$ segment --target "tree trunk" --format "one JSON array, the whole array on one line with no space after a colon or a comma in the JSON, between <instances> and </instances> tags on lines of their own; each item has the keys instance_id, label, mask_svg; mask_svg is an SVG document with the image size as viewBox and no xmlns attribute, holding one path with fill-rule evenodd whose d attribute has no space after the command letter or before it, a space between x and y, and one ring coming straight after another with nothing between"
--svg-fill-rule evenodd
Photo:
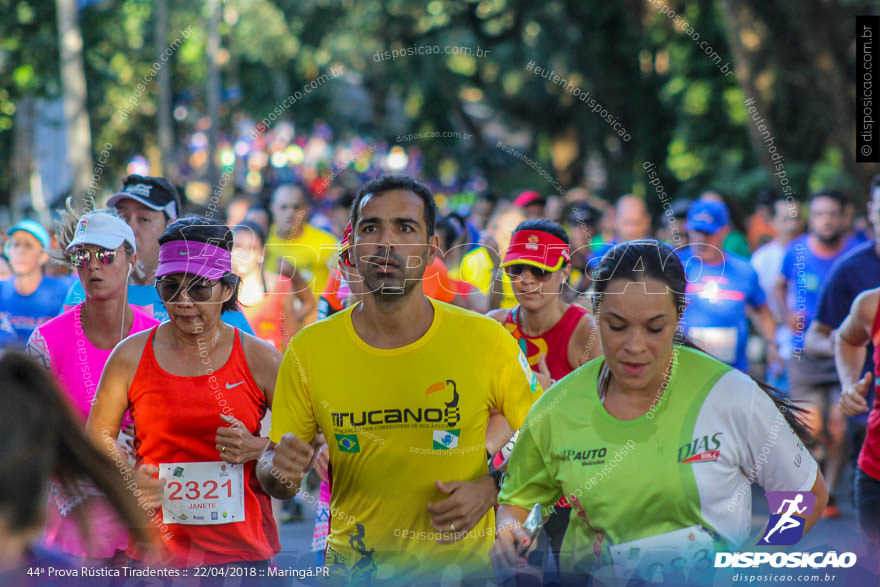
<instances>
[{"instance_id":1,"label":"tree trunk","mask_svg":"<svg viewBox=\"0 0 880 587\"><path fill-rule=\"evenodd\" d=\"M92 173L91 138L87 105L87 91L83 60L83 41L77 18L77 0L57 0L57 10L61 76L66 130L67 156L73 177L71 191L76 209L81 210L94 207L94 202L87 199L86 194L89 189Z\"/></svg>"},{"instance_id":2,"label":"tree trunk","mask_svg":"<svg viewBox=\"0 0 880 587\"><path fill-rule=\"evenodd\" d=\"M212 191L219 181L219 172L216 160L217 150L219 143L220 108L221 94L221 83L218 56L220 45L220 39L219 26L222 10L218 0L208 0L207 5L209 13L209 25L206 49L206 55L209 64L208 87L207 92L208 114L211 123L208 140L208 182Z\"/></svg>"},{"instance_id":3,"label":"tree trunk","mask_svg":"<svg viewBox=\"0 0 880 587\"><path fill-rule=\"evenodd\" d=\"M168 9L167 0L156 0L155 27L155 46L156 62L163 64L158 73L157 133L161 165L159 174L174 183L178 182L178 174L174 164L174 156L171 90L171 59L165 62L161 61L162 54L167 47L168 37Z\"/></svg>"}]
</instances>

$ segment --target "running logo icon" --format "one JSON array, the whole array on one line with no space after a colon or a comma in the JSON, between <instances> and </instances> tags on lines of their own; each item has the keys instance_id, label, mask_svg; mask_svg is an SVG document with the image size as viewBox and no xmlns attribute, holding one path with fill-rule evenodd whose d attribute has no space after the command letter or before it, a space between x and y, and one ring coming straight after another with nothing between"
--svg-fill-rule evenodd
<instances>
[{"instance_id":1,"label":"running logo icon","mask_svg":"<svg viewBox=\"0 0 880 587\"><path fill-rule=\"evenodd\" d=\"M770 513L766 531L759 544L786 546L795 545L803 536L806 516L812 515L815 505L815 496L809 492L767 492L766 496L770 509Z\"/></svg>"}]
</instances>

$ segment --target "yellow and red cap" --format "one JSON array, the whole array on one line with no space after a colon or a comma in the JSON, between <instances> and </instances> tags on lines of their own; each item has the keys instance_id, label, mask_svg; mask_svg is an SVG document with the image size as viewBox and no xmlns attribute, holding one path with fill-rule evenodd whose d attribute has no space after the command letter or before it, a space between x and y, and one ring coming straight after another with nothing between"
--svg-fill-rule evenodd
<instances>
[{"instance_id":1,"label":"yellow and red cap","mask_svg":"<svg viewBox=\"0 0 880 587\"><path fill-rule=\"evenodd\" d=\"M511 241L501 265L502 268L512 265L523 264L533 266L548 271L557 271L570 261L570 254L569 245L559 238L547 232L534 230L521 230L512 235Z\"/></svg>"}]
</instances>

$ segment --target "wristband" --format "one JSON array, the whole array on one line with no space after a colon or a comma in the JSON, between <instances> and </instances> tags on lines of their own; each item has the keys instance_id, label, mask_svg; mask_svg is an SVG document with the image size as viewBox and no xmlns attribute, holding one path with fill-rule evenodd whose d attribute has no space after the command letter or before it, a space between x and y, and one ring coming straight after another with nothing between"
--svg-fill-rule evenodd
<instances>
[{"instance_id":1,"label":"wristband","mask_svg":"<svg viewBox=\"0 0 880 587\"><path fill-rule=\"evenodd\" d=\"M506 476L506 472L502 471L496 469L489 473L489 474L493 479L495 483L497 491L500 491L502 487L504 480Z\"/></svg>"}]
</instances>

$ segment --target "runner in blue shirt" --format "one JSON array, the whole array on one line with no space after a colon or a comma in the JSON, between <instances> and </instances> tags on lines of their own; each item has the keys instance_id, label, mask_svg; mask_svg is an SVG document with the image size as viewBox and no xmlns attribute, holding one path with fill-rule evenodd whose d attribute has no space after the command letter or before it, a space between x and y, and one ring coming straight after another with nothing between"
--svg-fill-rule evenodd
<instances>
[{"instance_id":1,"label":"runner in blue shirt","mask_svg":"<svg viewBox=\"0 0 880 587\"><path fill-rule=\"evenodd\" d=\"M829 273L821 290L817 310L805 337L804 344L805 351L815 357L826 359L834 356L832 340L836 331L848 314L853 303L860 293L880 286L880 240L875 239L857 246L837 260ZM850 464L854 467L865 437L867 422L867 413L851 417L847 421L847 441ZM872 179L869 192L870 196L867 206L868 218L874 228L874 233L880 236L880 173ZM873 344L869 341L865 361L860 377L869 372L874 373ZM875 391L872 386L866 398L867 405L874 405Z\"/></svg>"},{"instance_id":2,"label":"runner in blue shirt","mask_svg":"<svg viewBox=\"0 0 880 587\"><path fill-rule=\"evenodd\" d=\"M841 391L833 357L824 357L803 351L805 334L816 314L819 303L819 294L836 261L859 245L859 241L846 236L849 229L845 217L846 196L835 190L826 190L811 195L809 206L809 232L790 244L783 259L782 268L775 292L786 321L793 331L793 356L789 362L788 373L791 397L806 409L805 420L817 444L812 450L815 458L820 462L827 481L830 497L826 515L832 517L840 514L836 504L836 491L845 461L846 447L845 438L846 422L837 405ZM869 264L859 269L868 272Z\"/></svg>"},{"instance_id":3,"label":"runner in blue shirt","mask_svg":"<svg viewBox=\"0 0 880 587\"><path fill-rule=\"evenodd\" d=\"M688 277L687 292L687 306L682 321L686 335L719 360L748 373L748 361L746 350L749 332L749 308L753 308L754 324L768 343L768 364L779 363L775 337L775 323L766 302L766 297L759 283L758 275L745 259L724 251L722 245L729 231L729 215L725 204L715 201L697 201L689 210L686 227L688 231L690 246L679 255Z\"/></svg>"},{"instance_id":4,"label":"runner in blue shirt","mask_svg":"<svg viewBox=\"0 0 880 587\"><path fill-rule=\"evenodd\" d=\"M67 286L64 281L43 275L43 265L49 260L50 236L43 226L34 220L26 219L14 225L7 233L9 237L4 248L12 269L13 277L0 282L0 348L14 348L23 349L31 333L36 327L52 318L61 311L61 302Z\"/></svg>"}]
</instances>

